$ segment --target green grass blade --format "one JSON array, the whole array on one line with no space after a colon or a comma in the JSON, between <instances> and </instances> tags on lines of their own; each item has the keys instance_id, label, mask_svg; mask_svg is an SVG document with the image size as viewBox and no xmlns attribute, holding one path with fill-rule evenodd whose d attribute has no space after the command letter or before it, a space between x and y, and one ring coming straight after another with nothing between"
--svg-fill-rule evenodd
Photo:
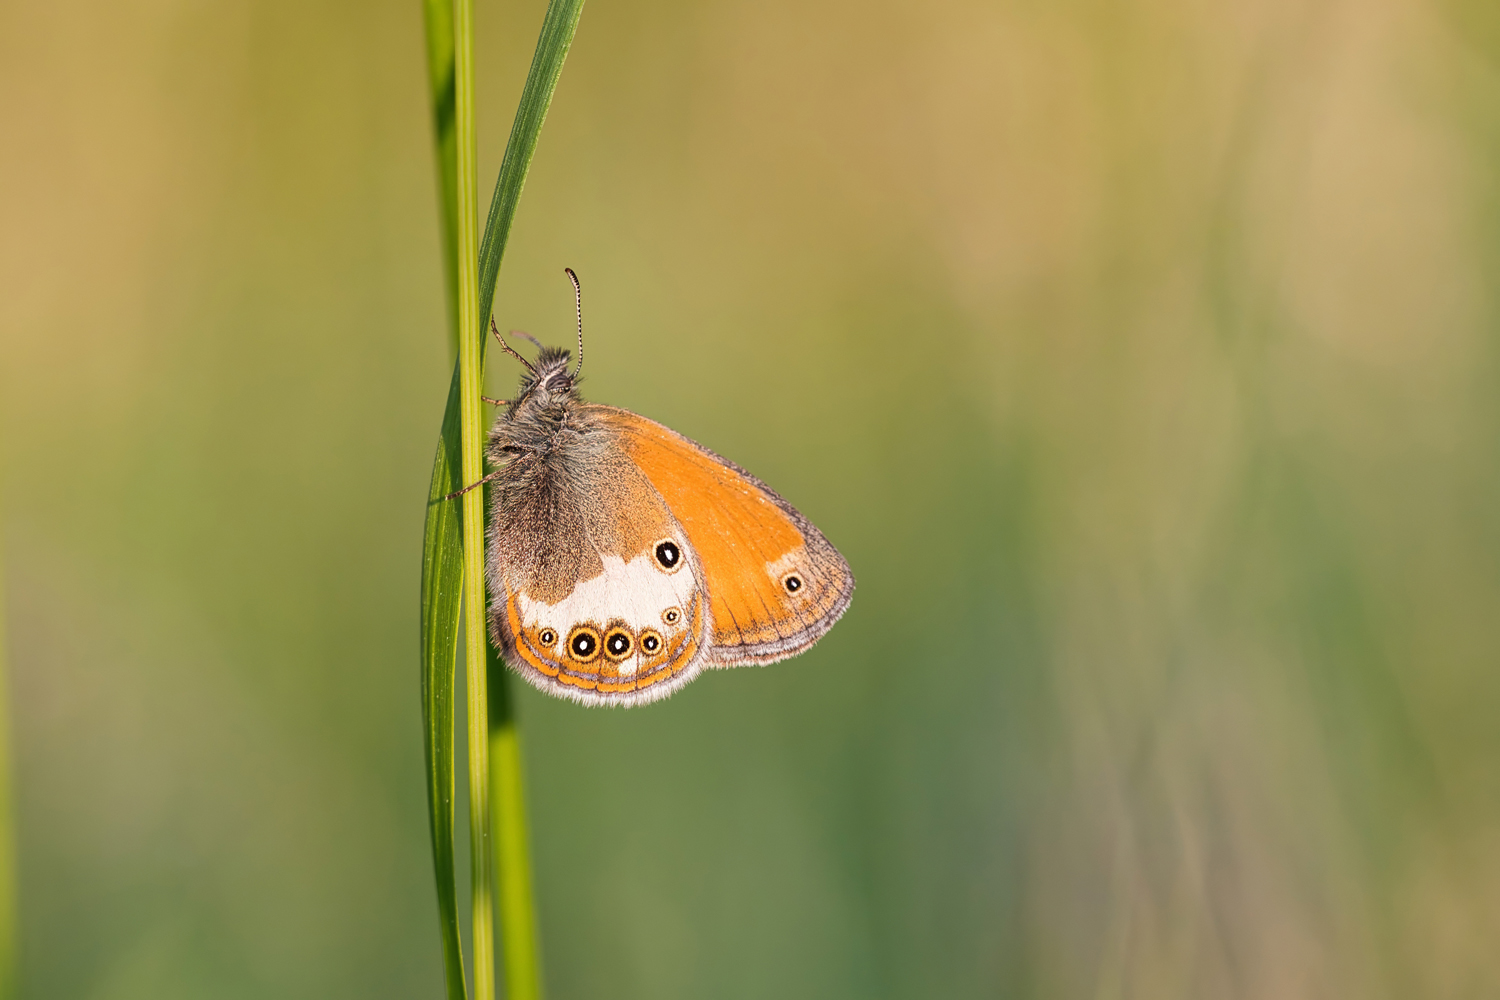
<instances>
[{"instance_id":1,"label":"green grass blade","mask_svg":"<svg viewBox=\"0 0 1500 1000\"><path fill-rule=\"evenodd\" d=\"M460 597L466 575L461 541L465 526L460 503L440 501L463 484L462 426L465 407L462 351L451 382L431 480L425 536L422 589L423 702L431 826L449 998L464 996L454 883L453 834L453 694ZM548 10L505 153L478 253L478 318L486 323L492 305L499 267L529 165L582 9L582 0L553 0ZM513 714L509 712L504 669L486 671L498 680L494 694L508 707L495 715L485 747L495 740L510 740L495 778L499 810L495 817L508 984L510 1000L538 997L540 981L520 779L520 761ZM458 72L442 70L443 45L429 40L440 164L453 163L451 175L456 177L459 149ZM459 187L455 183L451 202L445 189L445 212L451 203L454 222L444 230L454 236L450 287L462 310L458 270ZM453 154L444 158L441 90L451 78L454 97ZM428 18L429 33L452 16L450 7ZM481 377L486 339L478 328L478 369ZM495 662L493 651L486 649L486 661ZM472 529L474 538L482 539L482 530ZM460 323L460 331L475 329Z\"/></svg>"},{"instance_id":2,"label":"green grass blade","mask_svg":"<svg viewBox=\"0 0 1500 1000\"><path fill-rule=\"evenodd\" d=\"M447 989L449 1000L463 1000L466 992L457 909L453 831L455 785L454 752L454 694L460 603L461 529L458 504L441 499L459 487L459 371L455 365L432 472L425 528L421 597L422 702L430 827Z\"/></svg>"},{"instance_id":3,"label":"green grass blade","mask_svg":"<svg viewBox=\"0 0 1500 1000\"><path fill-rule=\"evenodd\" d=\"M492 774L492 826L501 916L502 950L508 1000L539 1000L541 993L540 959L525 811L521 744L509 694L510 678L491 650L488 669L493 684L489 740ZM583 8L583 0L550 0L497 180L479 252L480 313L487 318L492 307L498 273L527 173Z\"/></svg>"},{"instance_id":4,"label":"green grass blade","mask_svg":"<svg viewBox=\"0 0 1500 1000\"><path fill-rule=\"evenodd\" d=\"M461 529L458 506L441 500L459 487L458 369L455 364L430 484L421 584L421 690L429 816L446 989L448 1000L465 1000L466 990L457 907L454 844L454 690L461 588L454 572L461 558ZM441 227L449 319L449 340L456 357L458 340L457 213L453 23L452 0L425 0L424 15L428 46L430 91L440 191Z\"/></svg>"}]
</instances>

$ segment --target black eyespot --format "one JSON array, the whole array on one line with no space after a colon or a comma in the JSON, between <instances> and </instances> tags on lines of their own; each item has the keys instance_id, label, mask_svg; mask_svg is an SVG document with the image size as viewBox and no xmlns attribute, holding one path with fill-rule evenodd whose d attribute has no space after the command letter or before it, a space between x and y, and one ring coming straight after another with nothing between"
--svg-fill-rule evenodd
<instances>
[{"instance_id":1,"label":"black eyespot","mask_svg":"<svg viewBox=\"0 0 1500 1000\"><path fill-rule=\"evenodd\" d=\"M661 649L662 645L662 641L659 635L654 631L649 629L642 632L640 639L640 646L643 652L649 655L653 655Z\"/></svg>"},{"instance_id":2,"label":"black eyespot","mask_svg":"<svg viewBox=\"0 0 1500 1000\"><path fill-rule=\"evenodd\" d=\"M681 560L681 553L676 543L670 540L664 540L656 545L654 552L657 560L661 567L667 570L673 570Z\"/></svg>"},{"instance_id":3,"label":"black eyespot","mask_svg":"<svg viewBox=\"0 0 1500 1000\"><path fill-rule=\"evenodd\" d=\"M674 625L681 619L681 613L678 608L674 607L664 610L662 617L664 622L668 625Z\"/></svg>"},{"instance_id":4,"label":"black eyespot","mask_svg":"<svg viewBox=\"0 0 1500 1000\"><path fill-rule=\"evenodd\" d=\"M608 633L605 639L605 652L612 659L619 660L629 655L633 646L633 641L630 634L621 630L615 630Z\"/></svg>"},{"instance_id":5,"label":"black eyespot","mask_svg":"<svg viewBox=\"0 0 1500 1000\"><path fill-rule=\"evenodd\" d=\"M803 585L801 578L795 574L789 574L784 578L783 583L786 590L790 593L794 593L800 590Z\"/></svg>"},{"instance_id":6,"label":"black eyespot","mask_svg":"<svg viewBox=\"0 0 1500 1000\"><path fill-rule=\"evenodd\" d=\"M578 626L573 632L568 641L568 650L574 659L585 663L591 661L599 654L599 640L598 633L590 626Z\"/></svg>"},{"instance_id":7,"label":"black eyespot","mask_svg":"<svg viewBox=\"0 0 1500 1000\"><path fill-rule=\"evenodd\" d=\"M550 646L556 642L557 636L555 631L549 628L544 628L539 635L539 639L542 644L546 646Z\"/></svg>"}]
</instances>

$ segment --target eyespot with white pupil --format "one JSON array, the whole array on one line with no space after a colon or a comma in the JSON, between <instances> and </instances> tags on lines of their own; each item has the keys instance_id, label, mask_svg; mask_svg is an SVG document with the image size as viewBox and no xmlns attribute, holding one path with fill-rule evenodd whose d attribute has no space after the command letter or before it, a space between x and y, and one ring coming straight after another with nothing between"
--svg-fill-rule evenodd
<instances>
[{"instance_id":1,"label":"eyespot with white pupil","mask_svg":"<svg viewBox=\"0 0 1500 1000\"><path fill-rule=\"evenodd\" d=\"M669 626L675 625L681 620L681 613L678 608L673 607L665 610L662 615L663 622Z\"/></svg>"},{"instance_id":2,"label":"eyespot with white pupil","mask_svg":"<svg viewBox=\"0 0 1500 1000\"><path fill-rule=\"evenodd\" d=\"M676 570L681 562L681 551L679 547L674 541L669 539L659 542L654 549L655 559L663 570L670 573Z\"/></svg>"},{"instance_id":3,"label":"eyespot with white pupil","mask_svg":"<svg viewBox=\"0 0 1500 1000\"><path fill-rule=\"evenodd\" d=\"M663 645L661 637L653 630L647 629L642 632L639 640L641 650L648 655L654 655L660 651Z\"/></svg>"},{"instance_id":4,"label":"eyespot with white pupil","mask_svg":"<svg viewBox=\"0 0 1500 1000\"><path fill-rule=\"evenodd\" d=\"M796 593L801 590L803 586L803 582L800 576L794 573L792 573L783 578L783 585L788 593Z\"/></svg>"},{"instance_id":5,"label":"eyespot with white pupil","mask_svg":"<svg viewBox=\"0 0 1500 1000\"><path fill-rule=\"evenodd\" d=\"M544 628L539 635L539 641L545 646L551 646L556 642L557 638L556 632L550 628Z\"/></svg>"},{"instance_id":6,"label":"eyespot with white pupil","mask_svg":"<svg viewBox=\"0 0 1500 1000\"><path fill-rule=\"evenodd\" d=\"M617 629L609 632L605 637L604 644L606 655L613 660L620 660L626 657L631 653L633 646L633 640L630 633Z\"/></svg>"},{"instance_id":7,"label":"eyespot with white pupil","mask_svg":"<svg viewBox=\"0 0 1500 1000\"><path fill-rule=\"evenodd\" d=\"M600 647L599 637L596 630L588 626L580 626L574 629L567 642L567 648L572 658L580 662L586 663L591 661L597 657Z\"/></svg>"}]
</instances>

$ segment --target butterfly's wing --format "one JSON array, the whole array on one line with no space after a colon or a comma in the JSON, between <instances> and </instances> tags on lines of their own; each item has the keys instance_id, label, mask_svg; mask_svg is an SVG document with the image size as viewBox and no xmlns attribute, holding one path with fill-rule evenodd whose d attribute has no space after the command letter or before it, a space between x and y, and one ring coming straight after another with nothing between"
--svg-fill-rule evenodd
<instances>
[{"instance_id":1,"label":"butterfly's wing","mask_svg":"<svg viewBox=\"0 0 1500 1000\"><path fill-rule=\"evenodd\" d=\"M620 448L657 494L684 535L709 613L704 658L710 667L772 662L802 652L828 631L849 606L855 581L846 562L826 538L791 505L746 471L660 424L625 410L597 405L588 407L596 421L613 430Z\"/></svg>"},{"instance_id":2,"label":"butterfly's wing","mask_svg":"<svg viewBox=\"0 0 1500 1000\"><path fill-rule=\"evenodd\" d=\"M491 635L511 664L537 688L589 704L632 704L662 698L691 680L704 666L768 663L802 652L829 629L849 605L854 579L842 557L800 513L748 473L659 424L618 408L584 404L551 451L514 457L493 482L488 562Z\"/></svg>"},{"instance_id":3,"label":"butterfly's wing","mask_svg":"<svg viewBox=\"0 0 1500 1000\"><path fill-rule=\"evenodd\" d=\"M578 427L551 453L517 456L506 465L491 489L487 571L491 602L489 618L491 636L512 666L534 685L548 693L591 704L633 704L665 697L700 671L708 633L707 603L696 560L681 557L664 569L654 551L663 541L685 537L661 496L620 447L616 433L583 415Z\"/></svg>"}]
</instances>

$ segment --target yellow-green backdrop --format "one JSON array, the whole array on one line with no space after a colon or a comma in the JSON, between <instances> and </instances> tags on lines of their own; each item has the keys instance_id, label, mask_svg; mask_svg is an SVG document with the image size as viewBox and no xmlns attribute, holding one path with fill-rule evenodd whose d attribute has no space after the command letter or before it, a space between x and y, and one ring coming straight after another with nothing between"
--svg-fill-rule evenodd
<instances>
[{"instance_id":1,"label":"yellow-green backdrop","mask_svg":"<svg viewBox=\"0 0 1500 1000\"><path fill-rule=\"evenodd\" d=\"M804 510L846 554L860 582L848 617L799 660L706 676L663 705L591 711L521 692L548 995L562 998L1468 998L1500 995L1500 139L1500 8L1487 0L993 0L668 0L588 5L523 197L495 305L499 323L567 344L572 332L571 264L584 279L589 397L639 410L745 465ZM42 998L436 998L442 989L420 760L416 597L425 491L449 370L419 3L91 1L0 6L0 519L16 767L23 996ZM479 2L481 190L488 196L543 4ZM495 354L489 384L503 394L516 369Z\"/></svg>"}]
</instances>

